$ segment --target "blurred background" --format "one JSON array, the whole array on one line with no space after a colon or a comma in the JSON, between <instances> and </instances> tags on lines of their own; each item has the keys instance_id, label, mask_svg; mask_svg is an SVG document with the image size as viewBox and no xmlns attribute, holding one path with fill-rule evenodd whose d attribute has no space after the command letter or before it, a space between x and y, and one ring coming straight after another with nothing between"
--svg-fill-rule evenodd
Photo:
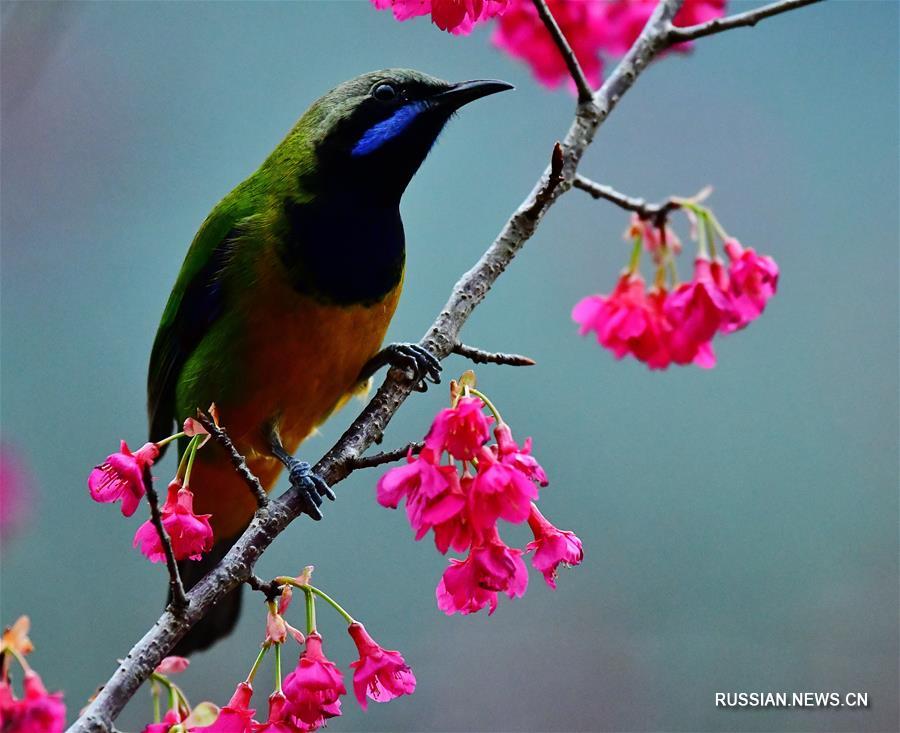
<instances>
[{"instance_id":1,"label":"blurred background","mask_svg":"<svg viewBox=\"0 0 900 733\"><path fill-rule=\"evenodd\" d=\"M344 602L385 646L402 650L419 678L416 695L362 712L350 701L332 731L888 731L898 726L898 104L897 3L836 1L782 16L757 27L703 40L692 55L668 57L646 73L610 118L583 163L582 173L651 200L715 185L711 204L729 232L779 261L782 287L762 318L745 331L718 342L719 366L650 373L641 363L617 362L590 339L578 338L569 310L584 294L609 291L628 254L625 213L574 190L563 198L463 332L467 343L528 354L539 363L530 369L479 367L478 377L520 437L530 435L551 479L541 507L555 523L582 536L584 565L562 573L555 593L534 572L525 598L502 602L495 616L444 617L432 594L446 561L426 542L414 543L404 515L375 504L377 470L361 471L341 485L323 523L299 520L282 535L256 568L266 578L315 564L318 584ZM382 66L413 66L451 80L493 76L514 82L518 90L468 107L449 126L403 200L409 252L407 286L388 339L418 340L450 292L532 186L573 116L571 96L539 87L525 68L490 46L490 28L453 38L420 19L402 24L364 2L244 3L3 3L2 23L2 437L31 477L26 516L2 546L2 621L30 613L37 650L31 659L51 689L64 689L71 717L158 615L165 599L165 572L130 547L138 521L88 499L87 472L125 438L138 446L145 437L145 370L155 327L187 246L214 203L255 169L312 100L345 78ZM250 597L237 634L195 660L180 680L193 700L225 701L252 661L263 633L264 606ZM868 710L716 710L715 691L868 691ZM448 396L443 386L408 400L389 428L385 448L419 437ZM301 448L305 458L319 457L348 425L359 405L352 403ZM321 609L329 655L347 665L353 648L338 618ZM139 730L150 718L149 695L141 691L118 721L123 730ZM444 372L451 377L470 366L454 356Z\"/></svg>"}]
</instances>

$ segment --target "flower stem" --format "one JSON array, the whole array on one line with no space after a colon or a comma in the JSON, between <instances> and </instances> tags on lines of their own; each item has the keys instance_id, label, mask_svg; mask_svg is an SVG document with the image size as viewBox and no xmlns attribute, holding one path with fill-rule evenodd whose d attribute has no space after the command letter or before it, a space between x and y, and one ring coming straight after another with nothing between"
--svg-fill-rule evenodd
<instances>
[{"instance_id":1,"label":"flower stem","mask_svg":"<svg viewBox=\"0 0 900 733\"><path fill-rule=\"evenodd\" d=\"M315 602L313 594L310 589L304 589L307 624L307 635L313 634L316 630L316 621Z\"/></svg>"},{"instance_id":2,"label":"flower stem","mask_svg":"<svg viewBox=\"0 0 900 733\"><path fill-rule=\"evenodd\" d=\"M635 274L638 270L642 251L642 239L641 235L635 235L631 256L628 267L628 273L631 275Z\"/></svg>"},{"instance_id":3,"label":"flower stem","mask_svg":"<svg viewBox=\"0 0 900 733\"><path fill-rule=\"evenodd\" d=\"M727 240L729 236L711 210L707 210L708 215L712 223L719 235L723 240Z\"/></svg>"},{"instance_id":4,"label":"flower stem","mask_svg":"<svg viewBox=\"0 0 900 733\"><path fill-rule=\"evenodd\" d=\"M152 682L157 682L164 686L168 692L168 701L169 709L179 710L183 709L190 713L191 706L185 695L178 685L174 683L165 676L156 672L152 672L150 678Z\"/></svg>"},{"instance_id":5,"label":"flower stem","mask_svg":"<svg viewBox=\"0 0 900 733\"><path fill-rule=\"evenodd\" d=\"M198 436L194 436L189 443L186 451L182 454L176 474L176 478L184 476L185 469L191 452L192 447L196 441Z\"/></svg>"},{"instance_id":6,"label":"flower stem","mask_svg":"<svg viewBox=\"0 0 900 733\"><path fill-rule=\"evenodd\" d=\"M280 585L287 584L302 590L307 594L308 633L315 631L315 616L314 603L311 599L311 594L315 594L321 598L334 608L349 624L355 623L355 619L336 601L322 590L314 586L302 584L298 582L293 578L286 576L280 576L274 579ZM310 609L312 603L312 620L313 624L311 628L309 627Z\"/></svg>"},{"instance_id":7,"label":"flower stem","mask_svg":"<svg viewBox=\"0 0 900 733\"><path fill-rule=\"evenodd\" d=\"M355 623L355 619L338 603L328 595L319 589L313 586L309 586L312 593L313 593L319 596L328 603L347 621L348 625Z\"/></svg>"},{"instance_id":8,"label":"flower stem","mask_svg":"<svg viewBox=\"0 0 900 733\"><path fill-rule=\"evenodd\" d=\"M655 276L654 285L657 288L661 289L665 288L666 274L665 264L661 264L657 267Z\"/></svg>"},{"instance_id":9,"label":"flower stem","mask_svg":"<svg viewBox=\"0 0 900 733\"><path fill-rule=\"evenodd\" d=\"M668 267L673 291L679 284L679 279L677 270L677 266L674 255L670 252L668 259Z\"/></svg>"},{"instance_id":10,"label":"flower stem","mask_svg":"<svg viewBox=\"0 0 900 733\"><path fill-rule=\"evenodd\" d=\"M697 218L698 252L698 256L709 259L708 229L705 216L705 210L695 205L688 206L694 213Z\"/></svg>"},{"instance_id":11,"label":"flower stem","mask_svg":"<svg viewBox=\"0 0 900 733\"><path fill-rule=\"evenodd\" d=\"M17 661L22 668L25 673L31 671L30 666L24 656L17 650L13 646L9 645L4 648L4 651L9 651Z\"/></svg>"},{"instance_id":12,"label":"flower stem","mask_svg":"<svg viewBox=\"0 0 900 733\"><path fill-rule=\"evenodd\" d=\"M268 650L270 645L264 643L261 647L260 651L247 676L245 681L247 684L251 684Z\"/></svg>"},{"instance_id":13,"label":"flower stem","mask_svg":"<svg viewBox=\"0 0 900 733\"><path fill-rule=\"evenodd\" d=\"M282 688L281 681L282 677L281 656L281 644L277 643L275 645L275 690L278 694L282 692Z\"/></svg>"},{"instance_id":14,"label":"flower stem","mask_svg":"<svg viewBox=\"0 0 900 733\"><path fill-rule=\"evenodd\" d=\"M154 723L161 723L161 708L159 687L156 680L151 680L151 693L153 708L153 715Z\"/></svg>"},{"instance_id":15,"label":"flower stem","mask_svg":"<svg viewBox=\"0 0 900 733\"><path fill-rule=\"evenodd\" d=\"M502 417L496 407L485 394L476 388L469 388L470 392L481 399L492 413L496 420L498 425L504 424Z\"/></svg>"},{"instance_id":16,"label":"flower stem","mask_svg":"<svg viewBox=\"0 0 900 733\"><path fill-rule=\"evenodd\" d=\"M711 256L714 260L717 255L715 240L715 233L711 217L711 213L708 209L703 209L704 214L703 218L711 251Z\"/></svg>"},{"instance_id":17,"label":"flower stem","mask_svg":"<svg viewBox=\"0 0 900 733\"><path fill-rule=\"evenodd\" d=\"M188 488L193 464L195 459L198 448L198 440L199 436L195 436L190 443L188 451L189 455L185 472L183 484L184 488Z\"/></svg>"},{"instance_id":18,"label":"flower stem","mask_svg":"<svg viewBox=\"0 0 900 733\"><path fill-rule=\"evenodd\" d=\"M185 436L185 432L179 432L163 439L157 442L156 445L160 447L164 446L173 441Z\"/></svg>"}]
</instances>

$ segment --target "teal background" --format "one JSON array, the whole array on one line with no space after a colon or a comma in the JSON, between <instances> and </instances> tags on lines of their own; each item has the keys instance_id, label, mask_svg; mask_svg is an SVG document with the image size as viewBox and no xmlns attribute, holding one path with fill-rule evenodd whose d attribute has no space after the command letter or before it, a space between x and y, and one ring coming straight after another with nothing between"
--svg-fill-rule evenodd
<instances>
[{"instance_id":1,"label":"teal background","mask_svg":"<svg viewBox=\"0 0 900 733\"><path fill-rule=\"evenodd\" d=\"M655 198L716 186L711 202L725 227L781 264L781 290L758 323L718 343L719 367L651 373L577 337L569 309L584 294L608 290L627 257L625 213L576 192L566 194L463 332L473 345L528 353L539 365L530 369L478 368L480 380L520 437L530 435L552 481L540 504L550 519L584 538L584 566L563 572L555 594L533 573L527 595L487 615L447 618L434 607L433 590L446 561L426 542L414 543L403 513L382 510L373 499L378 470L362 471L341 485L323 523L297 521L257 566L268 577L315 564L317 582L363 620L382 644L402 650L420 680L416 695L361 713L351 700L332 731L757 731L891 731L898 727L898 378L897 374L898 6L895 2L831 2L702 42L691 56L670 56L644 74L603 128L581 171L630 193ZM336 83L370 69L404 64L451 79L497 77L516 83L517 91L473 104L450 124L402 203L409 246L407 287L388 338L417 340L462 272L469 268L534 182L572 117L572 98L537 86L525 68L492 48L486 28L461 39L440 32L423 19L402 24L362 3L111 3L2 4L2 432L25 453L37 482L30 523L2 548L2 620L32 615L36 667L74 713L161 611L166 574L130 548L137 521L88 499L85 476L123 437L138 445L145 436L145 369L155 326L188 244L210 207L257 166L311 101ZM263 604L251 597L237 634L195 661L181 680L192 699L224 702L250 665L263 631ZM868 691L868 710L716 710L714 691ZM410 399L391 424L386 448L422 435L447 396L442 387ZM320 610L327 652L346 667L352 650L338 618ZM304 457L320 456L352 419L355 402L302 447ZM141 692L119 720L122 730L139 730L150 716L149 696ZM260 677L257 707L263 707L270 672ZM445 364L448 377L468 367L456 357ZM517 527L505 536L525 542Z\"/></svg>"}]
</instances>

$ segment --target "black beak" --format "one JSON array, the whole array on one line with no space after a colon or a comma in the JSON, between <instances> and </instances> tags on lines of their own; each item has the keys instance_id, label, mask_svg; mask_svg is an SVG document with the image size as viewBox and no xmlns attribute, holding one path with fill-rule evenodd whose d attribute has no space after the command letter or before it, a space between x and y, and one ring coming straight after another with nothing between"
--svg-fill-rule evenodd
<instances>
[{"instance_id":1,"label":"black beak","mask_svg":"<svg viewBox=\"0 0 900 733\"><path fill-rule=\"evenodd\" d=\"M458 83L432 97L432 101L441 106L455 110L471 102L486 96L500 92L514 89L513 85L499 80L472 80Z\"/></svg>"}]
</instances>

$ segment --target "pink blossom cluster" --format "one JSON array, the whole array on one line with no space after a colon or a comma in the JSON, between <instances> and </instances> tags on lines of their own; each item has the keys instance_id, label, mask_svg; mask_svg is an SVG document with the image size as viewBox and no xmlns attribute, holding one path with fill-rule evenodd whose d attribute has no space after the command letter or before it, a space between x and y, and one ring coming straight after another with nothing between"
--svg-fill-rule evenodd
<instances>
[{"instance_id":1,"label":"pink blossom cluster","mask_svg":"<svg viewBox=\"0 0 900 733\"><path fill-rule=\"evenodd\" d=\"M267 718L261 722L254 719L255 710L250 705L253 694L252 680L257 668L256 664L247 679L238 685L228 704L219 709L209 703L201 703L192 711L177 705L168 711L162 721L145 726L144 733L288 733L315 731L325 726L328 720L342 714L341 699L347 692L344 676L340 668L324 654L322 637L314 628L305 636L285 622L281 616L291 601L290 586L284 586L282 597L277 607L271 602L266 624L265 649L285 643L289 634L305 646L294 669L276 683L275 689L269 697ZM359 658L350 664L354 694L363 710L367 709L368 701L385 702L415 692L416 677L399 652L383 648L369 634L361 623L351 620L347 629L356 646ZM157 678L167 682L161 675L182 671L188 662L180 657L168 657L157 669ZM303 582L308 582L308 572Z\"/></svg>"},{"instance_id":2,"label":"pink blossom cluster","mask_svg":"<svg viewBox=\"0 0 900 733\"><path fill-rule=\"evenodd\" d=\"M338 666L324 655L322 637L316 631L306 636L305 647L296 666L284 679L281 691L273 693L269 699L269 714L266 722L242 729L211 727L208 733L242 733L246 731L280 733L292 733L317 730L325 725L327 720L342 715L341 699L347 692L343 674ZM349 625L348 630L357 648L359 659L351 663L354 693L360 706L365 710L370 699L380 703L414 693L417 679L399 652L385 649L374 641L362 624L355 622Z\"/></svg>"},{"instance_id":3,"label":"pink blossom cluster","mask_svg":"<svg viewBox=\"0 0 900 733\"><path fill-rule=\"evenodd\" d=\"M634 262L620 277L613 291L607 295L590 295L578 302L572 310L573 320L580 325L580 334L595 333L598 342L620 359L629 354L653 369L664 369L673 364L712 368L717 360L711 343L717 334L728 334L745 327L760 315L777 289L779 270L773 258L759 255L751 248L744 248L735 238L726 238L723 243L729 264L707 254L705 240L701 236L701 250L695 261L693 276L689 282L671 284L671 289L666 286L665 272L680 244L668 237L668 249L660 236L651 241L645 238L643 243L651 252L657 265L657 279L648 290Z\"/></svg>"},{"instance_id":4,"label":"pink blossom cluster","mask_svg":"<svg viewBox=\"0 0 900 733\"><path fill-rule=\"evenodd\" d=\"M61 692L49 693L39 674L28 665L25 658L33 649L28 633L30 624L28 616L23 616L4 631L0 648L0 658L3 662L0 666L0 730L4 733L61 733L65 725L66 710ZM22 698L16 696L9 674L9 663L10 657L18 661L22 668Z\"/></svg>"},{"instance_id":5,"label":"pink blossom cluster","mask_svg":"<svg viewBox=\"0 0 900 733\"><path fill-rule=\"evenodd\" d=\"M624 55L638 37L657 4L657 0L609 0L601 2L585 2L581 0L547 0L548 6L592 86L597 88L602 80L603 56L619 56ZM568 69L555 43L537 13L532 0L513 0L498 21L491 40L497 47L528 64L536 78L547 87L555 87L567 79L572 86ZM700 23L723 15L726 0L687 0L673 21L675 25L684 26ZM689 44L684 44L679 50L686 50Z\"/></svg>"},{"instance_id":6,"label":"pink blossom cluster","mask_svg":"<svg viewBox=\"0 0 900 733\"><path fill-rule=\"evenodd\" d=\"M121 513L127 517L132 516L146 493L145 477L160 454L159 445L151 442L132 453L125 441L121 441L120 450L108 456L104 462L93 469L88 479L88 487L92 498L99 503L121 502ZM193 495L189 488L189 474L182 477L180 473L169 483L166 500L160 508L161 522L169 537L175 560L198 559L213 546L213 535L209 514L196 514L193 510ZM137 530L132 543L152 562L165 562L165 553L161 538L153 522L148 519ZM185 424L185 434L191 437L206 433L195 421L189 419ZM201 445L198 438L187 450L196 451Z\"/></svg>"},{"instance_id":7,"label":"pink blossom cluster","mask_svg":"<svg viewBox=\"0 0 900 733\"><path fill-rule=\"evenodd\" d=\"M314 629L305 636L280 619L291 600L290 586L286 586L276 612L271 609L267 622L267 643L283 643L289 634L305 646L296 666L285 678L281 686L269 699L269 719L247 730L285 733L296 731L312 731L323 727L327 720L342 715L341 699L347 692L343 674L338 666L324 655L322 636ZM348 624L348 631L356 646L359 658L350 664L353 674L352 684L357 701L363 710L367 709L368 699L383 702L414 693L416 686L416 677L399 652L381 647L368 633L363 625L355 620ZM210 733L226 733L226 728L212 728ZM301 575L298 579L308 583L309 568L304 579Z\"/></svg>"},{"instance_id":8,"label":"pink blossom cluster","mask_svg":"<svg viewBox=\"0 0 900 733\"><path fill-rule=\"evenodd\" d=\"M493 43L508 54L527 63L538 80L546 86L554 87L569 78L569 71L560 52L539 16L532 0L370 0L377 9L391 8L397 21L430 14L434 23L441 29L457 34L468 34L476 24L496 18L496 26L492 38ZM547 0L548 7L593 87L600 86L603 68L602 56L622 56L637 39L657 4L657 0ZM686 0L674 20L674 25L687 26L702 23L723 15L726 0ZM677 50L687 50L690 44L682 44Z\"/></svg>"},{"instance_id":9,"label":"pink blossom cluster","mask_svg":"<svg viewBox=\"0 0 900 733\"><path fill-rule=\"evenodd\" d=\"M16 697L8 678L0 679L0 729L5 733L61 733L65 723L65 706L61 693L49 693L37 672L30 669L24 672L22 683L24 695L21 699Z\"/></svg>"},{"instance_id":10,"label":"pink blossom cluster","mask_svg":"<svg viewBox=\"0 0 900 733\"><path fill-rule=\"evenodd\" d=\"M574 534L561 532L541 516L533 502L538 499L539 487L548 485L546 473L531 453L530 438L520 447L513 438L509 426L500 421L493 430L496 443L488 446L492 418L484 414L485 403L479 396L463 396L452 407L442 410L436 417L417 457L409 452L406 465L391 469L379 480L377 494L380 505L395 509L405 498L407 517L418 541L432 530L436 548L444 555L451 549L467 553L466 559L451 559L436 589L438 607L446 613L472 614L488 606L490 615L496 609L499 592L512 598L524 595L529 578L522 555L534 550L533 565L545 575L548 585L555 588L555 574L559 564L576 565L582 561L582 544ZM516 525L528 521L535 537L525 550L509 547L500 537L497 526L500 519ZM567 536L567 542L557 542L560 536Z\"/></svg>"},{"instance_id":11,"label":"pink blossom cluster","mask_svg":"<svg viewBox=\"0 0 900 733\"><path fill-rule=\"evenodd\" d=\"M396 20L405 21L415 17L430 15L433 23L440 29L456 34L469 34L476 23L483 22L503 13L510 0L370 0L377 9L391 9Z\"/></svg>"}]
</instances>

